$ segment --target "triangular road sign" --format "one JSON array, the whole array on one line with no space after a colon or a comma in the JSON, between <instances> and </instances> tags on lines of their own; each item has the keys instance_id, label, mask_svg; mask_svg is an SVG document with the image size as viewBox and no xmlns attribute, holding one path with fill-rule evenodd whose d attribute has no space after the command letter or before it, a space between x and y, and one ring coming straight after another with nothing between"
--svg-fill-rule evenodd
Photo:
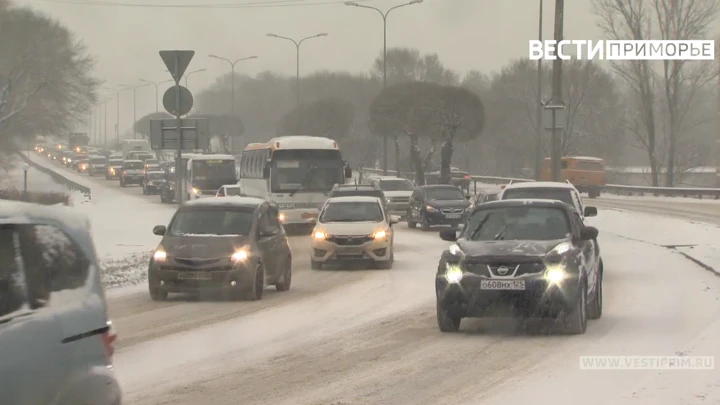
<instances>
[{"instance_id":1,"label":"triangular road sign","mask_svg":"<svg viewBox=\"0 0 720 405\"><path fill-rule=\"evenodd\" d=\"M196 51L188 50L164 50L159 52L160 55L169 71L176 82L179 82L186 70Z\"/></svg>"}]
</instances>

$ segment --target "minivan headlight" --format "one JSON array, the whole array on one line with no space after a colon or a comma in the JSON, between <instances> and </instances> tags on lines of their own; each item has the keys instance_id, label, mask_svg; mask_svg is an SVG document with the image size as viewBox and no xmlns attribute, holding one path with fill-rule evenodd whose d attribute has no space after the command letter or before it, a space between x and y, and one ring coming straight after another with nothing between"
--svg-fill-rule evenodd
<instances>
[{"instance_id":1,"label":"minivan headlight","mask_svg":"<svg viewBox=\"0 0 720 405\"><path fill-rule=\"evenodd\" d=\"M167 253L163 250L159 248L159 249L154 252L153 256L153 260L162 262L165 261L167 257Z\"/></svg>"},{"instance_id":2,"label":"minivan headlight","mask_svg":"<svg viewBox=\"0 0 720 405\"><path fill-rule=\"evenodd\" d=\"M243 248L236 250L231 256L231 260L234 262L241 262L246 260L249 256L247 249Z\"/></svg>"}]
</instances>

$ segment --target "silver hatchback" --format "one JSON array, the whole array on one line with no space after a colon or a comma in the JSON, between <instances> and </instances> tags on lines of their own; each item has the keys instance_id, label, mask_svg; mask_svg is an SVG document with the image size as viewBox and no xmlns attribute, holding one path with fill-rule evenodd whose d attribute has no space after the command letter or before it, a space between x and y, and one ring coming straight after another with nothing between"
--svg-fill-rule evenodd
<instances>
[{"instance_id":1,"label":"silver hatchback","mask_svg":"<svg viewBox=\"0 0 720 405\"><path fill-rule=\"evenodd\" d=\"M52 207L0 200L0 400L3 404L24 405L50 404L55 405L121 405L121 392L112 365L115 337L108 319L105 293L101 283L96 254L90 233L88 218L65 207Z\"/></svg>"}]
</instances>

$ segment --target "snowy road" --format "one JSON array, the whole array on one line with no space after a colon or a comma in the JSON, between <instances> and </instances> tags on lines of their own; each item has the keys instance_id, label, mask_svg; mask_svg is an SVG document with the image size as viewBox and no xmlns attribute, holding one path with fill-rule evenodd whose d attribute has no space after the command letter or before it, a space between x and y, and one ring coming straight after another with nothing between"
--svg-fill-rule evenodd
<instances>
[{"instance_id":1,"label":"snowy road","mask_svg":"<svg viewBox=\"0 0 720 405\"><path fill-rule=\"evenodd\" d=\"M720 278L703 270L675 251L658 245L666 242L641 235L651 224L647 218L633 226L631 214L600 215L589 220L598 227L605 267L603 319L590 322L586 336L528 336L511 320L492 321L464 320L459 334L441 334L436 328L433 277L440 252L448 245L432 233L407 229L405 224L397 225L396 266L392 271L310 271L307 238L292 238L295 275L291 292L279 294L270 289L261 302L195 301L185 296L165 303L151 302L143 285L109 297L111 315L120 336L115 365L124 390L126 403L144 405L246 404L311 405L529 404L550 397L555 405L575 405L580 395L584 404L713 405L720 403L720 381L717 371L580 371L578 357L590 355L713 355L720 360ZM97 184L92 191L100 200L114 198L108 187L144 199L142 207L150 207L138 188L119 189L114 182L82 176L83 182ZM622 208L652 206L646 201L602 199L587 202L600 208ZM678 208L664 201L655 206L673 207L683 215L703 209L703 204ZM670 243L678 244L688 237L679 232Z\"/></svg>"},{"instance_id":2,"label":"snowy road","mask_svg":"<svg viewBox=\"0 0 720 405\"><path fill-rule=\"evenodd\" d=\"M690 220L716 224L720 224L720 202L713 200L696 200L684 198L666 199L637 198L627 197L623 198L616 196L610 196L594 199L584 199L585 204L607 209L617 209L640 212Z\"/></svg>"}]
</instances>

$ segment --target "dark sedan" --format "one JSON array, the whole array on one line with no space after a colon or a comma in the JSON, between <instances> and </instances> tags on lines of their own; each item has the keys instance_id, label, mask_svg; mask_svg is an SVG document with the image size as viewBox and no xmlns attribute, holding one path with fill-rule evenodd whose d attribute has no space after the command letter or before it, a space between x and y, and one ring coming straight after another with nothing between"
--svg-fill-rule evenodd
<instances>
[{"instance_id":1,"label":"dark sedan","mask_svg":"<svg viewBox=\"0 0 720 405\"><path fill-rule=\"evenodd\" d=\"M148 275L150 295L153 300L165 300L169 293L198 292L202 290L219 290L235 298L245 298L251 300L261 300L266 285L275 285L277 291L289 291L292 275L292 259L287 236L278 219L279 212L278 207L262 199L247 197L227 197L193 200L180 206L167 226L159 225L153 229L153 233L164 237L150 261Z\"/></svg>"},{"instance_id":2,"label":"dark sedan","mask_svg":"<svg viewBox=\"0 0 720 405\"><path fill-rule=\"evenodd\" d=\"M596 228L585 226L574 208L562 202L546 200L505 200L485 203L475 208L459 236L453 231L440 233L441 239L456 242L443 252L439 263L435 282L437 302L437 323L442 332L458 331L462 317L518 316L526 318L548 318L560 321L569 334L585 334L588 319L599 319L602 313L602 281L603 267L600 253L592 242L599 234ZM528 326L538 324L532 321Z\"/></svg>"},{"instance_id":3,"label":"dark sedan","mask_svg":"<svg viewBox=\"0 0 720 405\"><path fill-rule=\"evenodd\" d=\"M155 195L160 194L161 188L166 181L166 175L164 171L147 171L144 176L142 186L144 195Z\"/></svg>"},{"instance_id":4,"label":"dark sedan","mask_svg":"<svg viewBox=\"0 0 720 405\"><path fill-rule=\"evenodd\" d=\"M441 226L448 225L453 227L457 227L464 222L470 209L472 204L458 187L447 185L427 185L416 188L410 199L410 208L408 214L408 226L413 229L419 224L423 230L427 230L434 226Z\"/></svg>"}]
</instances>

